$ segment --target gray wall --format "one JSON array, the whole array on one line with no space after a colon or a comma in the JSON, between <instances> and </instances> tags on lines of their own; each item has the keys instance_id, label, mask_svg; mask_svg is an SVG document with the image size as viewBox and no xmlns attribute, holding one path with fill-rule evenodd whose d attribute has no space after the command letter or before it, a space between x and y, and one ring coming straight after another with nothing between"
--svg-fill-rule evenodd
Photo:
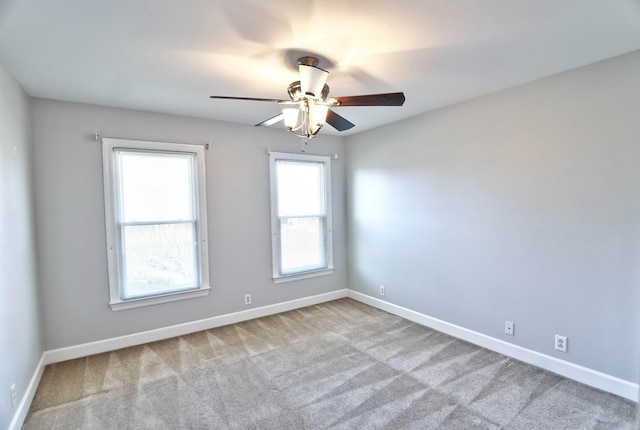
<instances>
[{"instance_id":1,"label":"gray wall","mask_svg":"<svg viewBox=\"0 0 640 430\"><path fill-rule=\"evenodd\" d=\"M345 225L348 220L350 252L349 288L376 296L378 285L386 285L386 300L515 344L637 382L640 353L639 283L640 279L640 123L636 117L640 95L640 52L628 55L349 137L344 141L324 135L311 142L310 153L341 155L334 165L335 275L274 286L270 277L268 162L265 149L298 152L298 141L284 132L204 120L38 99L31 100L34 171L44 344L39 330L31 204L30 127L28 99L13 78L0 66L0 338L0 390L16 382L21 397L43 351L248 309L243 304L243 294L253 294L253 308L347 287ZM104 136L151 140L213 143L207 154L207 173L212 293L208 297L112 313L108 300L100 146L91 139L96 130ZM551 346L555 332L569 337L569 354L556 353ZM7 401L0 403L0 428L13 413ZM516 337L503 335L504 319L516 321Z\"/></svg>"},{"instance_id":2,"label":"gray wall","mask_svg":"<svg viewBox=\"0 0 640 430\"><path fill-rule=\"evenodd\" d=\"M267 149L289 152L300 152L300 140L285 131L197 119L39 99L32 100L38 244L45 329L45 349L54 349L249 309L243 302L244 293L252 293L252 308L346 288L346 251L344 177L345 165L341 158L333 164L334 249L336 270L333 275L275 285L271 278L271 262L269 181ZM205 297L135 309L113 312L108 305L108 284L106 258L101 153L100 145L92 139L95 131L106 137L193 143L211 142L211 149L206 152L211 294ZM341 139L321 136L310 142L308 153L344 155Z\"/></svg>"},{"instance_id":3,"label":"gray wall","mask_svg":"<svg viewBox=\"0 0 640 430\"><path fill-rule=\"evenodd\" d=\"M380 284L386 287L385 300L484 334L637 383L640 350L640 126L640 51L346 138L348 173L349 288L377 297ZM554 334L568 335L569 353L554 351ZM504 320L515 321L515 338L504 335Z\"/></svg>"},{"instance_id":4,"label":"gray wall","mask_svg":"<svg viewBox=\"0 0 640 430\"><path fill-rule=\"evenodd\" d=\"M18 401L22 398L43 352L38 309L37 282L34 243L31 167L31 155L29 101L23 90L4 67L0 63L0 394L0 428L7 428L16 409L11 407L9 388L15 382Z\"/></svg>"}]
</instances>

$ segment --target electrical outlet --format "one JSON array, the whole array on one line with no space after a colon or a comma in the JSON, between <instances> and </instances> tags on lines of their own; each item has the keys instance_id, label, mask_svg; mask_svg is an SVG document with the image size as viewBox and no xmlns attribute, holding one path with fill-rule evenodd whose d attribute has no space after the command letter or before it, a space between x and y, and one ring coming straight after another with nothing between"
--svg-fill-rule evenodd
<instances>
[{"instance_id":1,"label":"electrical outlet","mask_svg":"<svg viewBox=\"0 0 640 430\"><path fill-rule=\"evenodd\" d=\"M11 385L10 390L11 395L12 407L13 409L15 406L17 401L16 392L15 383Z\"/></svg>"},{"instance_id":2,"label":"electrical outlet","mask_svg":"<svg viewBox=\"0 0 640 430\"><path fill-rule=\"evenodd\" d=\"M379 293L381 296L385 296L385 287L382 285L380 285L379 289Z\"/></svg>"},{"instance_id":3,"label":"electrical outlet","mask_svg":"<svg viewBox=\"0 0 640 430\"><path fill-rule=\"evenodd\" d=\"M510 321L505 321L505 332L507 335L514 336L514 323Z\"/></svg>"},{"instance_id":4,"label":"electrical outlet","mask_svg":"<svg viewBox=\"0 0 640 430\"><path fill-rule=\"evenodd\" d=\"M247 305L251 304L251 294L245 294L244 301L246 306Z\"/></svg>"},{"instance_id":5,"label":"electrical outlet","mask_svg":"<svg viewBox=\"0 0 640 430\"><path fill-rule=\"evenodd\" d=\"M567 352L567 336L555 335L555 349L559 351L566 352Z\"/></svg>"}]
</instances>

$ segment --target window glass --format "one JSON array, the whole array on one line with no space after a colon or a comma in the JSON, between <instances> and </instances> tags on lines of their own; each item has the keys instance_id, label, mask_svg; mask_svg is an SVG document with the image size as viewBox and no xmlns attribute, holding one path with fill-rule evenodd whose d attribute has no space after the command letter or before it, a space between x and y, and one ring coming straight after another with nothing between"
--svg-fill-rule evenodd
<instances>
[{"instance_id":1,"label":"window glass","mask_svg":"<svg viewBox=\"0 0 640 430\"><path fill-rule=\"evenodd\" d=\"M287 218L281 219L280 226L281 268L282 274L286 274L318 269L327 267L325 243L324 238L324 227L323 218L319 217L298 217L294 218Z\"/></svg>"},{"instance_id":2,"label":"window glass","mask_svg":"<svg viewBox=\"0 0 640 430\"><path fill-rule=\"evenodd\" d=\"M124 222L135 221L193 220L193 213L194 183L193 154L166 154L155 152L145 152L118 150L118 162L121 179L122 218Z\"/></svg>"},{"instance_id":3,"label":"window glass","mask_svg":"<svg viewBox=\"0 0 640 430\"><path fill-rule=\"evenodd\" d=\"M277 165L278 211L280 216L298 216L310 214L321 214L325 212L324 204L325 200L324 189L324 163L294 162L287 160L278 160Z\"/></svg>"},{"instance_id":4,"label":"window glass","mask_svg":"<svg viewBox=\"0 0 640 430\"><path fill-rule=\"evenodd\" d=\"M208 268L206 238L206 211L204 173L204 148L192 145L110 139L103 139L103 158L104 166L110 295L110 306L116 310L193 297L208 293Z\"/></svg>"},{"instance_id":5,"label":"window glass","mask_svg":"<svg viewBox=\"0 0 640 430\"><path fill-rule=\"evenodd\" d=\"M140 225L122 227L122 265L123 269L122 294L124 299L165 293L174 291L198 288L197 263L197 251L194 245L195 233L194 224L178 223L174 224Z\"/></svg>"},{"instance_id":6,"label":"window glass","mask_svg":"<svg viewBox=\"0 0 640 430\"><path fill-rule=\"evenodd\" d=\"M330 157L302 154L271 153L271 173L273 276L276 282L298 279L331 273L333 269L330 199Z\"/></svg>"}]
</instances>

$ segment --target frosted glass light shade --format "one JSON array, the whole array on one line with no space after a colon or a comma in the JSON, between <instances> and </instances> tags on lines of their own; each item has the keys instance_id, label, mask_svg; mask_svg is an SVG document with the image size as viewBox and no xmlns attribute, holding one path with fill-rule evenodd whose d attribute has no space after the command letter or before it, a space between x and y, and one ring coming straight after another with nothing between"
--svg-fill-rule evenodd
<instances>
[{"instance_id":1,"label":"frosted glass light shade","mask_svg":"<svg viewBox=\"0 0 640 430\"><path fill-rule=\"evenodd\" d=\"M297 126L298 122L298 118L300 111L297 109L291 108L287 108L282 110L284 117L284 122L286 127L290 129L294 128Z\"/></svg>"},{"instance_id":2,"label":"frosted glass light shade","mask_svg":"<svg viewBox=\"0 0 640 430\"><path fill-rule=\"evenodd\" d=\"M321 126L325 124L328 111L328 106L324 105L314 105L312 113L313 123L318 126Z\"/></svg>"},{"instance_id":3,"label":"frosted glass light shade","mask_svg":"<svg viewBox=\"0 0 640 430\"><path fill-rule=\"evenodd\" d=\"M302 95L312 94L313 96L320 97L328 76L329 72L316 67L303 65L299 65L300 81Z\"/></svg>"}]
</instances>

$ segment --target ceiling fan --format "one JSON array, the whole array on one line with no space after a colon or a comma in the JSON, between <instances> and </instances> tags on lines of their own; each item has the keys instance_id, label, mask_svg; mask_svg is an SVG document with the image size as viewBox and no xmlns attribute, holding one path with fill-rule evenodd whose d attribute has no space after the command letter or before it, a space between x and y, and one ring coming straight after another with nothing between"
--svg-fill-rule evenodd
<instances>
[{"instance_id":1,"label":"ceiling fan","mask_svg":"<svg viewBox=\"0 0 640 430\"><path fill-rule=\"evenodd\" d=\"M214 99L223 99L274 102L286 106L281 113L255 125L259 126L268 126L273 125L283 120L288 130L294 134L305 139L313 138L326 122L339 131L345 131L355 126L355 125L329 108L348 106L402 106L405 100L405 95L401 92L339 97L328 97L329 87L326 83L329 72L318 67L319 60L315 57L305 56L297 60L300 80L290 84L287 89L290 99L286 100L262 98L223 96L209 96Z\"/></svg>"}]
</instances>

